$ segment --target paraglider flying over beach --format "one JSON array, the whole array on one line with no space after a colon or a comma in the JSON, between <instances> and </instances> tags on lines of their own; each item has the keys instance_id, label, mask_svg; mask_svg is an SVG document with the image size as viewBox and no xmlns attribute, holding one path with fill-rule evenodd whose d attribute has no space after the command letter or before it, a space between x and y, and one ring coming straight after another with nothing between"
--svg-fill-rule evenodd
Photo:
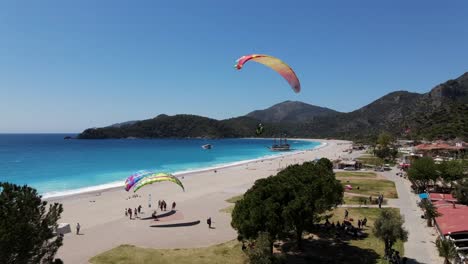
<instances>
[{"instance_id":1,"label":"paraglider flying over beach","mask_svg":"<svg viewBox=\"0 0 468 264\"><path fill-rule=\"evenodd\" d=\"M260 122L257 126L256 131L256 135L258 136L262 134L264 130L264 127Z\"/></svg>"},{"instance_id":2,"label":"paraglider flying over beach","mask_svg":"<svg viewBox=\"0 0 468 264\"><path fill-rule=\"evenodd\" d=\"M149 171L143 170L141 170L131 175L126 179L125 184L125 190L128 191L139 181L143 178L149 175L153 174L154 173Z\"/></svg>"},{"instance_id":3,"label":"paraglider flying over beach","mask_svg":"<svg viewBox=\"0 0 468 264\"><path fill-rule=\"evenodd\" d=\"M145 177L141 180L138 183L134 188L134 192L138 191L141 188L147 185L159 182L167 181L172 182L178 185L185 191L184 187L181 181L176 177L170 174L162 173L156 173L158 174L153 174Z\"/></svg>"},{"instance_id":4,"label":"paraglider flying over beach","mask_svg":"<svg viewBox=\"0 0 468 264\"><path fill-rule=\"evenodd\" d=\"M250 55L246 55L241 57L236 61L235 68L239 70L243 67L245 63L251 60L262 64L271 68L280 74L283 78L287 80L294 92L299 93L301 89L299 80L296 75L292 68L278 58L272 56L261 54L252 54Z\"/></svg>"}]
</instances>

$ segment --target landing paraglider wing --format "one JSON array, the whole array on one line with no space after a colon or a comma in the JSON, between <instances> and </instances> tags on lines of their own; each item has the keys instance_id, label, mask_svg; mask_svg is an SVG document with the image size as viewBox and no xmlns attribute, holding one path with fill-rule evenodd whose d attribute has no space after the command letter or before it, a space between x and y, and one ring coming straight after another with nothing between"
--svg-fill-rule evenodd
<instances>
[{"instance_id":1,"label":"landing paraglider wing","mask_svg":"<svg viewBox=\"0 0 468 264\"><path fill-rule=\"evenodd\" d=\"M153 172L142 170L143 171L139 171L131 175L126 179L125 184L125 190L128 191L138 182L145 177L149 175L153 174Z\"/></svg>"},{"instance_id":2,"label":"landing paraglider wing","mask_svg":"<svg viewBox=\"0 0 468 264\"><path fill-rule=\"evenodd\" d=\"M138 191L141 188L147 185L159 182L167 181L172 182L178 185L185 191L184 187L181 181L176 177L170 174L162 173L156 173L158 174L154 174L147 176L143 179L139 181L139 182L134 189L134 192Z\"/></svg>"},{"instance_id":3,"label":"landing paraglider wing","mask_svg":"<svg viewBox=\"0 0 468 264\"><path fill-rule=\"evenodd\" d=\"M243 67L245 63L251 60L265 65L271 68L280 74L283 78L287 80L294 92L299 93L301 89L299 80L296 75L292 68L278 58L272 56L261 54L252 54L243 56L236 61L235 68L239 70Z\"/></svg>"}]
</instances>

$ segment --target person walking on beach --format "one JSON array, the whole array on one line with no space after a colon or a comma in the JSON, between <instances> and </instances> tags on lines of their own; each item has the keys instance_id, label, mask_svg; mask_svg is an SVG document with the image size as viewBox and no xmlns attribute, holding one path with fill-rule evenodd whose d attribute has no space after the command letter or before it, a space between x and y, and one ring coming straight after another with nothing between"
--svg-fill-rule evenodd
<instances>
[{"instance_id":1,"label":"person walking on beach","mask_svg":"<svg viewBox=\"0 0 468 264\"><path fill-rule=\"evenodd\" d=\"M77 223L76 228L76 234L79 235L80 229L81 227L79 223Z\"/></svg>"},{"instance_id":2,"label":"person walking on beach","mask_svg":"<svg viewBox=\"0 0 468 264\"><path fill-rule=\"evenodd\" d=\"M126 207L125 210L125 216L128 216L128 211Z\"/></svg>"},{"instance_id":3,"label":"person walking on beach","mask_svg":"<svg viewBox=\"0 0 468 264\"><path fill-rule=\"evenodd\" d=\"M211 228L212 221L210 216L207 220L207 223L210 230Z\"/></svg>"},{"instance_id":4,"label":"person walking on beach","mask_svg":"<svg viewBox=\"0 0 468 264\"><path fill-rule=\"evenodd\" d=\"M130 219L132 219L132 209L130 208L128 208L128 214Z\"/></svg>"},{"instance_id":5,"label":"person walking on beach","mask_svg":"<svg viewBox=\"0 0 468 264\"><path fill-rule=\"evenodd\" d=\"M172 204L172 210L175 210L176 206L175 200Z\"/></svg>"},{"instance_id":6,"label":"person walking on beach","mask_svg":"<svg viewBox=\"0 0 468 264\"><path fill-rule=\"evenodd\" d=\"M158 200L158 208L161 208L161 200Z\"/></svg>"},{"instance_id":7,"label":"person walking on beach","mask_svg":"<svg viewBox=\"0 0 468 264\"><path fill-rule=\"evenodd\" d=\"M162 202L162 210L165 211L166 211L166 203L164 199Z\"/></svg>"},{"instance_id":8,"label":"person walking on beach","mask_svg":"<svg viewBox=\"0 0 468 264\"><path fill-rule=\"evenodd\" d=\"M134 208L134 211L135 219L138 218L138 212L136 208Z\"/></svg>"},{"instance_id":9,"label":"person walking on beach","mask_svg":"<svg viewBox=\"0 0 468 264\"><path fill-rule=\"evenodd\" d=\"M138 207L138 213L141 214L141 210L142 206L140 204Z\"/></svg>"}]
</instances>

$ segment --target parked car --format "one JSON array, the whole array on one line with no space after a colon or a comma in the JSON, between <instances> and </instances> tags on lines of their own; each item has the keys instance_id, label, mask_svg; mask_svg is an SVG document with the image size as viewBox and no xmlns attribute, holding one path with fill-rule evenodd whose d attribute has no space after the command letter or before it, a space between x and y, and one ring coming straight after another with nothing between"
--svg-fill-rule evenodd
<instances>
[{"instance_id":1,"label":"parked car","mask_svg":"<svg viewBox=\"0 0 468 264\"><path fill-rule=\"evenodd\" d=\"M343 170L348 171L353 171L357 170L353 167L346 167L344 168L343 169Z\"/></svg>"}]
</instances>

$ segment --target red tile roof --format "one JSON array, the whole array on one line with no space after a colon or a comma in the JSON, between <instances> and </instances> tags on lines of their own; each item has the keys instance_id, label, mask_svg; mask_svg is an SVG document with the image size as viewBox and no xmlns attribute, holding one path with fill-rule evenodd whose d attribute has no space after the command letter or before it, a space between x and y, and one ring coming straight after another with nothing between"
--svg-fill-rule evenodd
<instances>
[{"instance_id":1,"label":"red tile roof","mask_svg":"<svg viewBox=\"0 0 468 264\"><path fill-rule=\"evenodd\" d=\"M443 235L448 235L446 234L453 233L468 232L468 206L458 204L457 203L453 209L453 203L449 203L445 201L440 201L433 203L436 205L438 212L443 214L435 219L438 227L440 231Z\"/></svg>"},{"instance_id":2,"label":"red tile roof","mask_svg":"<svg viewBox=\"0 0 468 264\"><path fill-rule=\"evenodd\" d=\"M428 151L429 150L461 150L466 148L463 146L457 146L451 145L444 143L431 143L429 144L422 144L415 146L415 149L418 150Z\"/></svg>"}]
</instances>

